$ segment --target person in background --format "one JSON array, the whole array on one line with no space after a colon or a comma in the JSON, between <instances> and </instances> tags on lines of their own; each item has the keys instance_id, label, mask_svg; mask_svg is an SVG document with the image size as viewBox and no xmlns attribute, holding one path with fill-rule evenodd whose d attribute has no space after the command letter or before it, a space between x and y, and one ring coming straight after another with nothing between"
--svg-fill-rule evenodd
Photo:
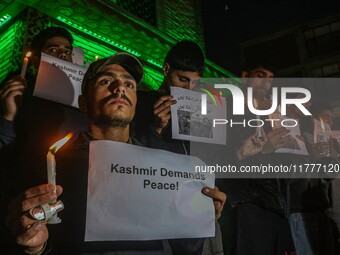
<instances>
[{"instance_id":1,"label":"person in background","mask_svg":"<svg viewBox=\"0 0 340 255\"><path fill-rule=\"evenodd\" d=\"M51 27L40 31L33 39L29 49L32 53L32 62L30 70L27 74L27 78L11 74L12 78L5 79L5 83L0 86L1 113L0 116L0 149L15 140L16 134L14 127L15 118L19 110L21 103L20 99L26 89L32 93L33 90L35 75L31 74L38 68L41 54L41 52L64 60L72 63L72 49L73 37L67 30L61 27Z\"/></svg>"}]
</instances>

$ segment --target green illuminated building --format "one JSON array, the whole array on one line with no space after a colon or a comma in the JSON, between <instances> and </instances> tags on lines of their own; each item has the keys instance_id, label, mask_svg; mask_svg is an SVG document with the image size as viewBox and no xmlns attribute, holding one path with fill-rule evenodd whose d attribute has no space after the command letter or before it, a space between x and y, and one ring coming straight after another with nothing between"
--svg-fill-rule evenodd
<instances>
[{"instance_id":1,"label":"green illuminated building","mask_svg":"<svg viewBox=\"0 0 340 255\"><path fill-rule=\"evenodd\" d=\"M126 51L136 56L143 62L146 74L143 83L151 89L157 89L163 80L161 69L166 53L175 42L181 39L189 39L194 40L204 49L200 11L197 0L186 1L182 0L169 1L153 0L118 0L86 1L54 0L36 1L38 0L15 1L6 0L0 2L0 59L0 82L9 72L19 68L25 52L34 35L40 30L49 26L61 26L67 28L75 38L74 46L84 48L85 62L93 62L96 56L102 58L119 51ZM207 60L205 77L232 77L230 73Z\"/></svg>"}]
</instances>

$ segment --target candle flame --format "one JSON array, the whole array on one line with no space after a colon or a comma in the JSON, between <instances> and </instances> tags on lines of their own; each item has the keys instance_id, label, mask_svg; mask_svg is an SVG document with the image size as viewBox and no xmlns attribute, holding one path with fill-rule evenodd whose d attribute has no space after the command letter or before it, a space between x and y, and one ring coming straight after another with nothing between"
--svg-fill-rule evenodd
<instances>
[{"instance_id":1,"label":"candle flame","mask_svg":"<svg viewBox=\"0 0 340 255\"><path fill-rule=\"evenodd\" d=\"M27 52L26 56L27 58L31 56L33 54L30 52L31 51Z\"/></svg>"},{"instance_id":2,"label":"candle flame","mask_svg":"<svg viewBox=\"0 0 340 255\"><path fill-rule=\"evenodd\" d=\"M95 61L96 61L100 58L98 56L95 56Z\"/></svg>"},{"instance_id":3,"label":"candle flame","mask_svg":"<svg viewBox=\"0 0 340 255\"><path fill-rule=\"evenodd\" d=\"M322 118L320 116L320 123L322 130L325 130L324 122Z\"/></svg>"},{"instance_id":4,"label":"candle flame","mask_svg":"<svg viewBox=\"0 0 340 255\"><path fill-rule=\"evenodd\" d=\"M57 151L58 150L73 136L73 133L72 132L70 133L66 136L58 141L52 145L49 149L52 153L53 154L55 154Z\"/></svg>"}]
</instances>

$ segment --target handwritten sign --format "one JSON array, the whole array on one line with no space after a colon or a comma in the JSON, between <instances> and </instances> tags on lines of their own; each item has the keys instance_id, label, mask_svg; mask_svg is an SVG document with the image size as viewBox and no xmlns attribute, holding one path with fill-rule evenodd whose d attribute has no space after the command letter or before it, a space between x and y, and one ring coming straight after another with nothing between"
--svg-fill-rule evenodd
<instances>
[{"instance_id":1,"label":"handwritten sign","mask_svg":"<svg viewBox=\"0 0 340 255\"><path fill-rule=\"evenodd\" d=\"M81 85L86 69L81 66L50 56L46 54L42 53L38 74L33 95L39 97L74 107L78 107L78 98L81 93Z\"/></svg>"},{"instance_id":2,"label":"handwritten sign","mask_svg":"<svg viewBox=\"0 0 340 255\"><path fill-rule=\"evenodd\" d=\"M172 135L174 139L188 140L193 141L218 144L226 144L226 125L218 125L213 128L213 119L226 119L226 101L224 97L221 97L222 104L214 104L210 97L207 97L207 114L201 114L201 98L202 94L201 92L193 91L175 87L171 87L171 94L177 102L176 104L171 106L172 131ZM215 101L219 102L216 98Z\"/></svg>"},{"instance_id":3,"label":"handwritten sign","mask_svg":"<svg viewBox=\"0 0 340 255\"><path fill-rule=\"evenodd\" d=\"M214 236L214 208L212 199L202 194L201 190L205 186L214 187L214 176L206 173L195 173L195 165L205 164L197 158L128 144L109 141L91 141L90 146L90 163L88 179L88 194L85 241L143 240L150 240L176 238L192 238Z\"/></svg>"}]
</instances>

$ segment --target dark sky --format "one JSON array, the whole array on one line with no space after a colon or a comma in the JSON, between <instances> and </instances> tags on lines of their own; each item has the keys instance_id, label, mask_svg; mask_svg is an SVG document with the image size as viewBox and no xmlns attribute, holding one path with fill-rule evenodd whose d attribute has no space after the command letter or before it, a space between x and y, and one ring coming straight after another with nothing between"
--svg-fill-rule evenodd
<instances>
[{"instance_id":1,"label":"dark sky","mask_svg":"<svg viewBox=\"0 0 340 255\"><path fill-rule=\"evenodd\" d=\"M308 21L322 18L326 16L340 12L340 0L324 0L320 1L314 0L202 0L202 7L204 31L207 57L214 62L227 69L237 74L240 68L240 52L237 46L241 42L263 35L268 34L303 23ZM227 4L229 10L224 10Z\"/></svg>"}]
</instances>

